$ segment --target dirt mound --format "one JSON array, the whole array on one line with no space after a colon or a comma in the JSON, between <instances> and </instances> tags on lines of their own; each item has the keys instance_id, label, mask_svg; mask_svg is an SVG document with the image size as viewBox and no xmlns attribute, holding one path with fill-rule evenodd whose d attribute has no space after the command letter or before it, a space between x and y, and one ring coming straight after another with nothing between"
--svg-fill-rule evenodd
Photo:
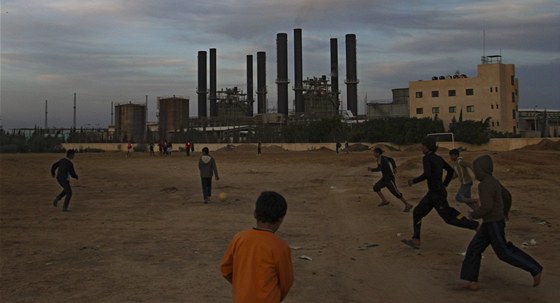
<instances>
[{"instance_id":1,"label":"dirt mound","mask_svg":"<svg viewBox=\"0 0 560 303\"><path fill-rule=\"evenodd\" d=\"M269 146L263 147L262 150L266 152L287 152L287 150L286 150L280 146L276 145L271 145Z\"/></svg>"},{"instance_id":2,"label":"dirt mound","mask_svg":"<svg viewBox=\"0 0 560 303\"><path fill-rule=\"evenodd\" d=\"M360 152L369 150L369 146L359 143L355 144L349 145L348 150L352 152Z\"/></svg>"},{"instance_id":3,"label":"dirt mound","mask_svg":"<svg viewBox=\"0 0 560 303\"><path fill-rule=\"evenodd\" d=\"M416 151L420 151L421 149L421 144L411 144L413 145L408 145L404 146L402 150L405 151L409 152Z\"/></svg>"},{"instance_id":4,"label":"dirt mound","mask_svg":"<svg viewBox=\"0 0 560 303\"><path fill-rule=\"evenodd\" d=\"M529 145L523 148L523 149L534 150L560 150L560 141L553 141L549 139L543 139L538 143L533 145Z\"/></svg>"},{"instance_id":5,"label":"dirt mound","mask_svg":"<svg viewBox=\"0 0 560 303\"><path fill-rule=\"evenodd\" d=\"M333 152L333 150L329 148L323 146L323 147L317 149L313 149L309 151L316 152Z\"/></svg>"},{"instance_id":6,"label":"dirt mound","mask_svg":"<svg viewBox=\"0 0 560 303\"><path fill-rule=\"evenodd\" d=\"M391 145L385 144L376 144L375 147L379 147L380 148L384 151L399 151L400 149Z\"/></svg>"}]
</instances>

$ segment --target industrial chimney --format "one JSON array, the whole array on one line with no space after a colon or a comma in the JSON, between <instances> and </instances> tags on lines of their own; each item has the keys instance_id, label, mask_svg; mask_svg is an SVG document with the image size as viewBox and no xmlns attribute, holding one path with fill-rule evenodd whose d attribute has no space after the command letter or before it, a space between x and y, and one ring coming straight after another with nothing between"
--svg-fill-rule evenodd
<instances>
[{"instance_id":1,"label":"industrial chimney","mask_svg":"<svg viewBox=\"0 0 560 303\"><path fill-rule=\"evenodd\" d=\"M210 117L217 117L218 115L218 111L216 102L217 98L216 99L217 80L216 82L217 77L216 56L216 48L210 48L210 89L209 93L210 107Z\"/></svg>"},{"instance_id":2,"label":"industrial chimney","mask_svg":"<svg viewBox=\"0 0 560 303\"><path fill-rule=\"evenodd\" d=\"M302 29L294 29L294 60L295 85L294 89L295 93L295 112L304 113L303 87L302 52Z\"/></svg>"},{"instance_id":3,"label":"industrial chimney","mask_svg":"<svg viewBox=\"0 0 560 303\"><path fill-rule=\"evenodd\" d=\"M356 47L356 34L346 34L346 77L347 77L345 82L347 86L347 109L351 111L355 117L357 115L357 85L359 82L357 78L357 70Z\"/></svg>"},{"instance_id":4,"label":"industrial chimney","mask_svg":"<svg viewBox=\"0 0 560 303\"><path fill-rule=\"evenodd\" d=\"M287 116L288 114L288 86L289 82L288 77L288 64L287 60L288 58L287 33L277 33L277 77L276 84L277 82L278 109L278 113Z\"/></svg>"},{"instance_id":5,"label":"industrial chimney","mask_svg":"<svg viewBox=\"0 0 560 303\"><path fill-rule=\"evenodd\" d=\"M338 103L339 99L339 94L338 71L338 49L337 38L332 38L330 39L331 71L331 82L332 92L334 100Z\"/></svg>"},{"instance_id":6,"label":"industrial chimney","mask_svg":"<svg viewBox=\"0 0 560 303\"><path fill-rule=\"evenodd\" d=\"M247 112L247 116L253 116L253 106L254 102L253 89L253 56L251 55L247 55L247 101L248 107Z\"/></svg>"},{"instance_id":7,"label":"industrial chimney","mask_svg":"<svg viewBox=\"0 0 560 303\"><path fill-rule=\"evenodd\" d=\"M266 54L263 50L257 53L257 109L259 114L266 113L267 110L266 105L266 93L267 95L266 86Z\"/></svg>"},{"instance_id":8,"label":"industrial chimney","mask_svg":"<svg viewBox=\"0 0 560 303\"><path fill-rule=\"evenodd\" d=\"M198 98L198 114L199 118L207 117L207 98L206 100L207 94L207 51L198 51L198 86L197 90Z\"/></svg>"}]
</instances>

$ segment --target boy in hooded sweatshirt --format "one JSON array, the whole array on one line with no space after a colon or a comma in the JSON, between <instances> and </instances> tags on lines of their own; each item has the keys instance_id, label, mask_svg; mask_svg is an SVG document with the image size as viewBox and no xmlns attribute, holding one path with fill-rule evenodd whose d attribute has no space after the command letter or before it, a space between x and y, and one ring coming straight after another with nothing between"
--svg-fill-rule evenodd
<instances>
[{"instance_id":1,"label":"boy in hooded sweatshirt","mask_svg":"<svg viewBox=\"0 0 560 303\"><path fill-rule=\"evenodd\" d=\"M493 170L493 163L490 156L485 155L478 158L473 161L473 168L476 180L480 181L478 188L480 206L470 213L473 219L482 218L483 222L481 226L469 244L461 270L460 278L469 282L459 287L470 290L479 290L478 279L482 254L487 247L491 245L499 259L509 264L522 269L530 273L533 277L533 286L536 287L540 284L543 267L539 263L526 253L514 246L511 242L507 242L505 236L505 223L504 194L503 187L497 179L492 176Z\"/></svg>"},{"instance_id":2,"label":"boy in hooded sweatshirt","mask_svg":"<svg viewBox=\"0 0 560 303\"><path fill-rule=\"evenodd\" d=\"M209 155L209 150L206 146L202 150L202 155L199 161L199 168L202 186L203 197L204 199L204 203L210 202L211 193L212 187L212 178L214 175L216 180L219 180L218 172L216 164L214 158Z\"/></svg>"}]
</instances>

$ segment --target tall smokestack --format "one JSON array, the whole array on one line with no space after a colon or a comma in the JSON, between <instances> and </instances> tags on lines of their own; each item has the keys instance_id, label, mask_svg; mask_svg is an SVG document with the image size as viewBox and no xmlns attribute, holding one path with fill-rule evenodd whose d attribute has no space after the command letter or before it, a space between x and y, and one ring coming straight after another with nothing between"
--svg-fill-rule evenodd
<instances>
[{"instance_id":1,"label":"tall smokestack","mask_svg":"<svg viewBox=\"0 0 560 303\"><path fill-rule=\"evenodd\" d=\"M277 82L278 109L278 113L287 116L288 114L288 86L289 82L288 77L288 54L287 37L287 33L277 33L277 77L276 84Z\"/></svg>"},{"instance_id":2,"label":"tall smokestack","mask_svg":"<svg viewBox=\"0 0 560 303\"><path fill-rule=\"evenodd\" d=\"M267 95L266 86L266 54L263 50L257 53L257 103L258 113L266 113L267 110L266 105L266 93Z\"/></svg>"},{"instance_id":3,"label":"tall smokestack","mask_svg":"<svg viewBox=\"0 0 560 303\"><path fill-rule=\"evenodd\" d=\"M218 111L216 101L217 100L216 95L216 88L217 84L216 81L217 77L216 58L216 48L211 48L210 51L210 89L209 93L210 105L210 116L213 117L217 117L218 115Z\"/></svg>"},{"instance_id":4,"label":"tall smokestack","mask_svg":"<svg viewBox=\"0 0 560 303\"><path fill-rule=\"evenodd\" d=\"M207 117L207 98L206 100L207 92L207 51L198 51L198 86L197 90L198 98L198 114L199 118Z\"/></svg>"},{"instance_id":5,"label":"tall smokestack","mask_svg":"<svg viewBox=\"0 0 560 303\"><path fill-rule=\"evenodd\" d=\"M347 78L345 82L347 86L347 109L351 111L357 117L357 85L359 82L357 78L357 70L356 47L356 34L346 34L346 76Z\"/></svg>"},{"instance_id":6,"label":"tall smokestack","mask_svg":"<svg viewBox=\"0 0 560 303\"><path fill-rule=\"evenodd\" d=\"M247 112L247 116L253 116L253 106L254 102L253 89L253 56L251 55L247 55L247 101L248 107Z\"/></svg>"},{"instance_id":7,"label":"tall smokestack","mask_svg":"<svg viewBox=\"0 0 560 303\"><path fill-rule=\"evenodd\" d=\"M338 49L337 38L331 38L330 41L330 50L331 56L330 60L331 64L331 84L332 92L333 96L337 103L338 103L339 99L339 93L338 70Z\"/></svg>"},{"instance_id":8,"label":"tall smokestack","mask_svg":"<svg viewBox=\"0 0 560 303\"><path fill-rule=\"evenodd\" d=\"M294 29L294 60L295 85L294 89L295 93L295 112L304 112L303 90L303 86L302 53L302 29Z\"/></svg>"}]
</instances>

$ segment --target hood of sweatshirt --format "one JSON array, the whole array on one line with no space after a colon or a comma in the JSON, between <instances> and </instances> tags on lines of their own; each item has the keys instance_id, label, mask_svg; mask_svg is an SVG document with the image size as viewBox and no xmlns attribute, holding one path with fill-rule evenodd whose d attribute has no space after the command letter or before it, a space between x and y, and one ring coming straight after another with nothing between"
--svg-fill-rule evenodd
<instances>
[{"instance_id":1,"label":"hood of sweatshirt","mask_svg":"<svg viewBox=\"0 0 560 303\"><path fill-rule=\"evenodd\" d=\"M201 160L204 164L208 164L211 160L212 159L211 156L207 155L203 155L202 157L201 155Z\"/></svg>"},{"instance_id":2,"label":"hood of sweatshirt","mask_svg":"<svg viewBox=\"0 0 560 303\"><path fill-rule=\"evenodd\" d=\"M493 173L493 163L492 158L488 155L484 155L477 158L473 161L473 172L474 170L475 177L478 181L482 181L485 177L489 175L491 176Z\"/></svg>"}]
</instances>

